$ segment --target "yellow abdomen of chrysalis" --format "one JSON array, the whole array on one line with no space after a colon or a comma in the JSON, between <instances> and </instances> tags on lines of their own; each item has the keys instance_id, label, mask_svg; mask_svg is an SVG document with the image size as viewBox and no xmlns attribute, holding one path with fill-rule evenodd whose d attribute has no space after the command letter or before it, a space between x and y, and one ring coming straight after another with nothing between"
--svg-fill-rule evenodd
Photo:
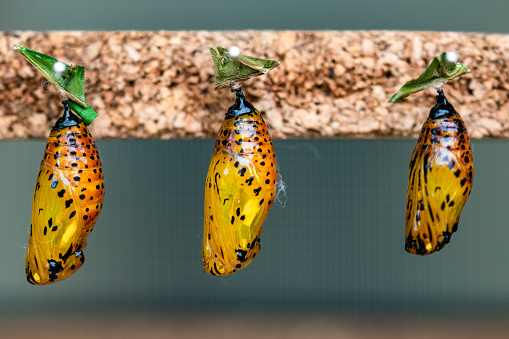
<instances>
[{"instance_id":1,"label":"yellow abdomen of chrysalis","mask_svg":"<svg viewBox=\"0 0 509 339\"><path fill-rule=\"evenodd\" d=\"M412 254L427 255L438 251L450 242L452 234L457 230L460 216L472 188L474 172L471 146L464 122L460 116L448 102L442 92L438 93L436 106L432 109L428 118L424 124L410 162L406 209L406 238L405 249Z\"/></svg>"},{"instance_id":2,"label":"yellow abdomen of chrysalis","mask_svg":"<svg viewBox=\"0 0 509 339\"><path fill-rule=\"evenodd\" d=\"M233 273L251 263L260 250L260 239L263 224L275 199L278 175L273 145L266 125L259 111L245 100L242 92L238 89L236 103L228 112L219 132L207 175L205 191L204 230L202 250L204 271L212 275L223 276Z\"/></svg>"},{"instance_id":3,"label":"yellow abdomen of chrysalis","mask_svg":"<svg viewBox=\"0 0 509 339\"><path fill-rule=\"evenodd\" d=\"M86 245L86 239L92 230L101 211L104 193L104 187L101 160L93 138L84 123L70 111L65 101L65 115L59 119L50 133L37 179L33 197L30 236L26 257L26 270L27 280L33 284L42 285L65 279L81 267L84 261L83 249Z\"/></svg>"}]
</instances>

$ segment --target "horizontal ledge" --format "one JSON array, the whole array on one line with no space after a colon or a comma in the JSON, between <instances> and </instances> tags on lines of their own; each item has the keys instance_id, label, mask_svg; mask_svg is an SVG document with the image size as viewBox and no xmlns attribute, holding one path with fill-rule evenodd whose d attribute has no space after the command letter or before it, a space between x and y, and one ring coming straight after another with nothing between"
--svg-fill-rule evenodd
<instances>
[{"instance_id":1,"label":"horizontal ledge","mask_svg":"<svg viewBox=\"0 0 509 339\"><path fill-rule=\"evenodd\" d=\"M445 91L449 100L464 119L471 138L509 138L509 69L505 66L509 56L509 35L445 32L365 31L199 31L133 31L97 32L90 31L49 32L0 32L0 138L45 138L62 110L59 96L12 46L20 45L48 54L68 63L77 63L86 67L86 99L99 115L90 128L96 138L181 138L214 137L229 106L234 103L234 96L227 90L214 91L214 76L209 47L238 45L243 54L280 60L282 65L265 76L250 80L242 85L247 99L264 114L274 138L322 137L416 137L434 102L432 89L412 96L400 103L389 104L387 99L407 81L418 76L434 56L444 51L457 51L460 62L471 68L472 72L446 86Z\"/></svg>"}]
</instances>

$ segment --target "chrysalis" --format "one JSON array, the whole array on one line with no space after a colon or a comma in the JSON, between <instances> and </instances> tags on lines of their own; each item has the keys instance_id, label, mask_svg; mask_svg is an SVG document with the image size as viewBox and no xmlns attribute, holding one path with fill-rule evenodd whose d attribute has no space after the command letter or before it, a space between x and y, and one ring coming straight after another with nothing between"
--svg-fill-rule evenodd
<instances>
[{"instance_id":1,"label":"chrysalis","mask_svg":"<svg viewBox=\"0 0 509 339\"><path fill-rule=\"evenodd\" d=\"M246 101L240 88L236 90L236 103L229 108L218 135L207 175L205 192L204 231L202 250L204 272L219 276L225 276L248 265L260 251L260 236L262 232L262 226L275 199L277 179L278 179L276 161L273 145L266 125L259 111Z\"/></svg>"},{"instance_id":2,"label":"chrysalis","mask_svg":"<svg viewBox=\"0 0 509 339\"><path fill-rule=\"evenodd\" d=\"M86 238L92 230L101 211L104 192L104 187L101 161L94 140L82 120L72 113L66 100L64 102L65 114L58 119L49 136L34 191L29 242L26 257L26 279L33 284L42 285L65 279L81 267L84 261L83 250L86 246Z\"/></svg>"},{"instance_id":3,"label":"chrysalis","mask_svg":"<svg viewBox=\"0 0 509 339\"><path fill-rule=\"evenodd\" d=\"M405 249L412 254L427 255L440 250L450 241L452 234L457 230L460 215L472 189L474 172L471 146L465 125L461 117L447 100L443 93L440 89L437 98L437 104L431 110L428 118L422 127L418 141L413 153L410 163L406 210L406 240Z\"/></svg>"}]
</instances>

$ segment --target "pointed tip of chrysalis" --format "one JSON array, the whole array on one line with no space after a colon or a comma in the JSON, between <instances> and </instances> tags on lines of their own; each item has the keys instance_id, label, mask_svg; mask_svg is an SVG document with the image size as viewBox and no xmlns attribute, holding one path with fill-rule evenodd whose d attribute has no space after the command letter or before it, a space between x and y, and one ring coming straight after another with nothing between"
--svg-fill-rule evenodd
<instances>
[{"instance_id":1,"label":"pointed tip of chrysalis","mask_svg":"<svg viewBox=\"0 0 509 339\"><path fill-rule=\"evenodd\" d=\"M62 116L58 119L52 129L52 131L58 130L64 128L73 126L78 125L81 121L71 110L70 108L67 100L63 100L62 103L64 107L64 112Z\"/></svg>"},{"instance_id":2,"label":"pointed tip of chrysalis","mask_svg":"<svg viewBox=\"0 0 509 339\"><path fill-rule=\"evenodd\" d=\"M457 113L454 108L448 101L442 89L437 89L438 93L436 97L437 99L436 105L430 110L430 118L435 119L446 115L455 114Z\"/></svg>"},{"instance_id":3,"label":"pointed tip of chrysalis","mask_svg":"<svg viewBox=\"0 0 509 339\"><path fill-rule=\"evenodd\" d=\"M436 99L437 97L437 102L440 101L444 101L445 103L447 99L446 98L442 88L438 88L440 89L437 89L437 94Z\"/></svg>"},{"instance_id":4,"label":"pointed tip of chrysalis","mask_svg":"<svg viewBox=\"0 0 509 339\"><path fill-rule=\"evenodd\" d=\"M254 112L255 110L254 106L246 100L243 93L241 88L240 87L236 89L232 89L232 91L236 93L236 100L235 104L231 106L228 110L226 114L226 118L232 118L240 115Z\"/></svg>"}]
</instances>

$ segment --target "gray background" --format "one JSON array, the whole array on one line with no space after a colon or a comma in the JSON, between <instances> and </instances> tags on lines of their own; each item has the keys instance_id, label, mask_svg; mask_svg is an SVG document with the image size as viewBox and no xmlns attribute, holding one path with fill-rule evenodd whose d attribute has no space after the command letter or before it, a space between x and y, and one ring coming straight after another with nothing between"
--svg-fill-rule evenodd
<instances>
[{"instance_id":1,"label":"gray background","mask_svg":"<svg viewBox=\"0 0 509 339\"><path fill-rule=\"evenodd\" d=\"M301 309L304 313L336 312L378 314L405 312L416 314L495 314L506 316L509 303L509 271L507 248L509 229L507 225L508 141L473 140L475 171L474 189L463 213L458 231L450 244L439 253L422 258L404 252L404 211L409 159L416 140L275 140L275 147L288 198L286 206L274 205L264 227L261 253L249 267L225 278L210 277L201 271L201 242L204 182L214 140L168 141L125 140L98 140L97 144L102 153L106 185L104 208L85 251L86 263L74 276L62 282L44 287L31 286L25 281L24 266L33 188L44 148L45 141L0 141L2 199L0 205L2 220L0 243L0 315L18 315L22 322L32 314L63 314L158 310L201 312L233 311L238 312ZM449 30L509 33L507 22L508 1L285 1L79 1L25 1L1 0L0 5L0 30L146 30L343 29Z\"/></svg>"},{"instance_id":2,"label":"gray background","mask_svg":"<svg viewBox=\"0 0 509 339\"><path fill-rule=\"evenodd\" d=\"M250 266L228 277L219 278L206 275L201 268L201 243L204 183L214 140L161 141L133 140L103 140L97 142L104 164L106 194L103 211L85 249L86 264L68 280L42 287L32 286L25 281L24 258L28 235L33 188L44 148L45 141L5 141L0 143L0 153L4 159L0 173L4 198L0 207L3 223L0 241L0 311L9 313L42 310L72 311L78 304L81 309L168 309L173 310L240 309L288 309L378 312L409 310L422 312L451 311L459 312L504 311L509 304L509 266L507 262L507 228L508 142L474 140L475 181L473 191L451 243L438 253L423 258L404 252L404 219L408 164L416 140L276 140L275 145L280 168L286 187L287 203L273 207L264 226L260 254Z\"/></svg>"},{"instance_id":3,"label":"gray background","mask_svg":"<svg viewBox=\"0 0 509 339\"><path fill-rule=\"evenodd\" d=\"M500 0L433 0L419 1L397 0L380 1L370 0L318 0L314 1L304 0L283 1L267 0L196 0L176 1L154 0L132 0L116 1L94 0L81 1L53 0L42 1L32 0L1 0L0 5L0 30L239 30L243 29L342 30L445 30L509 33L507 18L509 11L509 2Z\"/></svg>"}]
</instances>

